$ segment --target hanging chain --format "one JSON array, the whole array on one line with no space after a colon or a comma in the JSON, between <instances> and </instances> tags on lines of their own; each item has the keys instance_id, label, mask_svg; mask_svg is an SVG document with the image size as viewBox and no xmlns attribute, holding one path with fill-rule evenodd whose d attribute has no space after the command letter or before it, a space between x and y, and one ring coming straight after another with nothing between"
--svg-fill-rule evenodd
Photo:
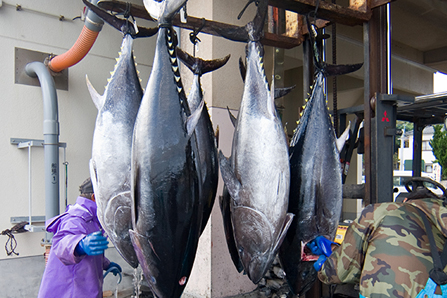
<instances>
[{"instance_id":1,"label":"hanging chain","mask_svg":"<svg viewBox=\"0 0 447 298\"><path fill-rule=\"evenodd\" d=\"M332 80L333 84L333 109L334 127L336 136L338 137L338 109L337 80L337 76L333 76ZM336 62L337 58L336 37L336 23L332 23L332 64L336 65L337 61ZM332 0L332 4L336 4L336 0Z\"/></svg>"}]
</instances>

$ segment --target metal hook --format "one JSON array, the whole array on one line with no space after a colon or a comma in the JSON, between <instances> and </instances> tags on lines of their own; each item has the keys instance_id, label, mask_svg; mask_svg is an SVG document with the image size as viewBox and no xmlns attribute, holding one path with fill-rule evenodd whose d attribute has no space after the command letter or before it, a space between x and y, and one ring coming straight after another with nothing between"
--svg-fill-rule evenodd
<instances>
[{"instance_id":1,"label":"metal hook","mask_svg":"<svg viewBox=\"0 0 447 298\"><path fill-rule=\"evenodd\" d=\"M200 27L196 29L194 29L194 31L189 34L190 36L190 40L194 45L198 42L202 42L201 41L197 36L201 31L204 28L206 21L203 17L202 19L202 23Z\"/></svg>"},{"instance_id":2,"label":"metal hook","mask_svg":"<svg viewBox=\"0 0 447 298\"><path fill-rule=\"evenodd\" d=\"M257 7L259 4L259 0L249 0L240 13L237 18L239 20L242 16L243 14L250 4L254 2Z\"/></svg>"}]
</instances>

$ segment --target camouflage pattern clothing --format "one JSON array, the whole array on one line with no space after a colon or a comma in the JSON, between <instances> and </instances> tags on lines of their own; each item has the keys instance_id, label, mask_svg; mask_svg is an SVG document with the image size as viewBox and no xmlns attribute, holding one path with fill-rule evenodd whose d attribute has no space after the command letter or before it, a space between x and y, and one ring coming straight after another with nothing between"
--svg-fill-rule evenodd
<instances>
[{"instance_id":1,"label":"camouflage pattern clothing","mask_svg":"<svg viewBox=\"0 0 447 298\"><path fill-rule=\"evenodd\" d=\"M363 211L359 217L349 226L342 244L336 248L330 257L326 260L318 274L319 279L324 283L330 284L351 283L359 283L361 295L368 298L387 297L415 297L425 286L429 277L428 273L433 267L430 245L422 220L414 206L418 207L428 216L438 250L442 251L447 232L447 207L443 206L443 201L435 199L417 199L402 203L385 203L369 205ZM439 286L435 294L441 294Z\"/></svg>"}]
</instances>

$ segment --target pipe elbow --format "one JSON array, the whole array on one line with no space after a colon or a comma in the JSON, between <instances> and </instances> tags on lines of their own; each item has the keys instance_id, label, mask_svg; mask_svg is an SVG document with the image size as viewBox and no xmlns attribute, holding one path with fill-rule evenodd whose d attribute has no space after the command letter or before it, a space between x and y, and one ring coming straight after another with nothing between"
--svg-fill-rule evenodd
<instances>
[{"instance_id":1,"label":"pipe elbow","mask_svg":"<svg viewBox=\"0 0 447 298\"><path fill-rule=\"evenodd\" d=\"M83 59L90 50L94 43L99 33L91 30L86 27L85 25L79 37L76 42L71 49L66 52L51 59L48 65L50 69L55 72L59 72L76 64Z\"/></svg>"},{"instance_id":2,"label":"pipe elbow","mask_svg":"<svg viewBox=\"0 0 447 298\"><path fill-rule=\"evenodd\" d=\"M48 66L50 70L57 73L76 64L82 60L90 50L96 40L98 35L101 30L104 23L96 14L89 10L87 13L85 20L85 23L80 35L75 43L70 50L61 55L56 56L48 62ZM94 0L90 3L95 4L99 1Z\"/></svg>"}]
</instances>

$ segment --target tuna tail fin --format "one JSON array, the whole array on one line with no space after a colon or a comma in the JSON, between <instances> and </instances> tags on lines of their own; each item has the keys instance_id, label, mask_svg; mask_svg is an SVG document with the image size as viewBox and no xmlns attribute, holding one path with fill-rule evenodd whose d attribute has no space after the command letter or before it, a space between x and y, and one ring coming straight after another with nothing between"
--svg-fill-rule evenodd
<instances>
[{"instance_id":1,"label":"tuna tail fin","mask_svg":"<svg viewBox=\"0 0 447 298\"><path fill-rule=\"evenodd\" d=\"M237 123L237 118L233 115L228 106L227 105L227 110L229 114L230 119L233 125L233 127L236 127Z\"/></svg>"},{"instance_id":2,"label":"tuna tail fin","mask_svg":"<svg viewBox=\"0 0 447 298\"><path fill-rule=\"evenodd\" d=\"M195 128L197 125L199 119L200 119L204 105L204 100L202 100L198 107L195 111L192 111L192 114L187 118L186 125L188 136L191 136L194 132Z\"/></svg>"},{"instance_id":3,"label":"tuna tail fin","mask_svg":"<svg viewBox=\"0 0 447 298\"><path fill-rule=\"evenodd\" d=\"M121 19L109 13L105 10L97 6L92 4L86 0L83 0L83 3L93 12L110 25L118 30L124 34L129 34L133 37L149 37L154 35L158 32L158 27L154 28L150 28L138 27L138 32L135 28L134 24L127 19Z\"/></svg>"},{"instance_id":4,"label":"tuna tail fin","mask_svg":"<svg viewBox=\"0 0 447 298\"><path fill-rule=\"evenodd\" d=\"M268 6L268 0L261 0L257 1L253 0L249 0L247 5L243 9L241 13L239 14L238 18L239 20L248 5L254 2L257 3L258 7L257 12L255 18L244 27L239 27L235 29L219 28L220 27L214 28L217 34L225 38L234 41L242 42L255 41L259 41L262 35L263 31L264 23L266 18Z\"/></svg>"},{"instance_id":5,"label":"tuna tail fin","mask_svg":"<svg viewBox=\"0 0 447 298\"><path fill-rule=\"evenodd\" d=\"M172 18L181 8L188 0L143 0L144 5L151 17L158 20L159 25L170 21Z\"/></svg>"},{"instance_id":6,"label":"tuna tail fin","mask_svg":"<svg viewBox=\"0 0 447 298\"><path fill-rule=\"evenodd\" d=\"M105 98L98 93L90 82L87 75L86 76L86 83L90 94L93 102L98 110L100 110L104 104Z\"/></svg>"},{"instance_id":7,"label":"tuna tail fin","mask_svg":"<svg viewBox=\"0 0 447 298\"><path fill-rule=\"evenodd\" d=\"M240 182L235 175L235 174L232 168L231 168L229 160L224 156L221 150L219 150L219 163L222 176L223 180L228 191L228 192L233 199L235 201L239 201L239 193L242 187L242 186Z\"/></svg>"},{"instance_id":8,"label":"tuna tail fin","mask_svg":"<svg viewBox=\"0 0 447 298\"><path fill-rule=\"evenodd\" d=\"M362 67L363 63L359 63L357 64L337 65L328 64L324 64L322 68L323 73L326 77L330 76L334 76L341 75L353 72L358 70Z\"/></svg>"},{"instance_id":9,"label":"tuna tail fin","mask_svg":"<svg viewBox=\"0 0 447 298\"><path fill-rule=\"evenodd\" d=\"M341 152L345 144L345 143L349 136L350 127L351 125L351 123L350 120L347 127L341 136L336 140L337 148L339 153Z\"/></svg>"},{"instance_id":10,"label":"tuna tail fin","mask_svg":"<svg viewBox=\"0 0 447 298\"><path fill-rule=\"evenodd\" d=\"M191 56L190 54L182 50L181 48L177 47L176 49L178 58L195 74L202 75L209 72L216 70L225 65L228 61L231 55L227 55L226 57L220 59L208 60L204 60L200 58Z\"/></svg>"},{"instance_id":11,"label":"tuna tail fin","mask_svg":"<svg viewBox=\"0 0 447 298\"><path fill-rule=\"evenodd\" d=\"M290 87L280 88L276 88L274 91L274 95L275 99L277 99L285 96L293 90L296 86L295 84L294 86Z\"/></svg>"}]
</instances>

